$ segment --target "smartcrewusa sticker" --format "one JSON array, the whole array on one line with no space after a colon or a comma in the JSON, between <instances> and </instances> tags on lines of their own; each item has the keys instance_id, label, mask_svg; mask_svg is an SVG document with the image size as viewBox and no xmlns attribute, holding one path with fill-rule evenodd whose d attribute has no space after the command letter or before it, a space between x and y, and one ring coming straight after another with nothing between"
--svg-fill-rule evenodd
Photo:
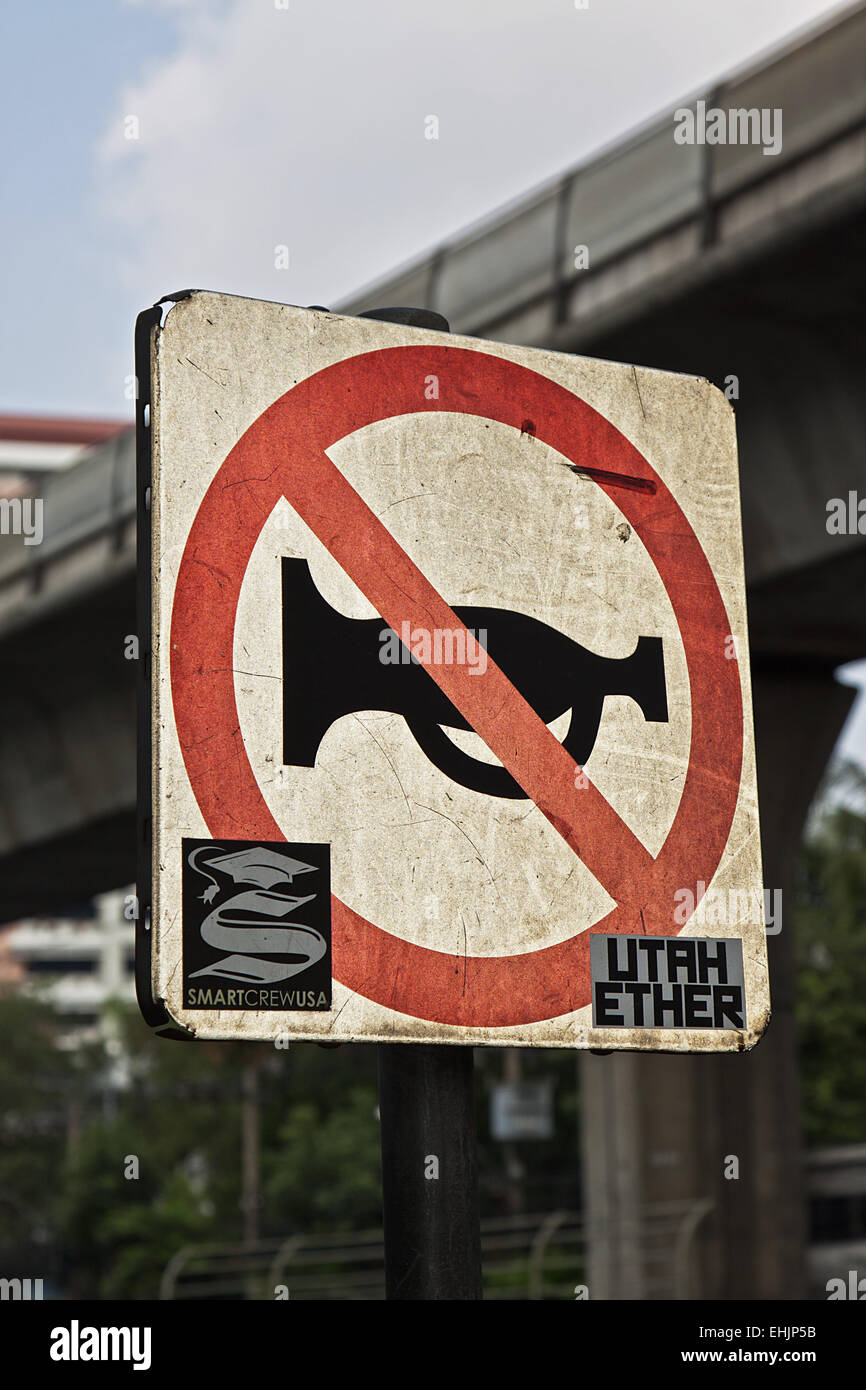
<instances>
[{"instance_id":1,"label":"smartcrewusa sticker","mask_svg":"<svg viewBox=\"0 0 866 1390\"><path fill-rule=\"evenodd\" d=\"M191 1009L330 1010L332 999L330 889L330 846L325 844L199 839L182 839L184 1003Z\"/></svg>"}]
</instances>

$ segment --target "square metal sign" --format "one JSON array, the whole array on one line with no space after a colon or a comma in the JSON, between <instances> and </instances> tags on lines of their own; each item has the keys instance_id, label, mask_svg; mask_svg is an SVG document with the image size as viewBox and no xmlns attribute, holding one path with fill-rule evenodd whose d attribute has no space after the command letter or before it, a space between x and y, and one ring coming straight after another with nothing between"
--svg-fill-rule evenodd
<instances>
[{"instance_id":1,"label":"square metal sign","mask_svg":"<svg viewBox=\"0 0 866 1390\"><path fill-rule=\"evenodd\" d=\"M705 379L195 290L140 315L137 338L142 674L139 998L153 1025L203 1038L391 1041L703 1051L751 1048L768 1022L769 1006L735 427L727 399Z\"/></svg>"}]
</instances>

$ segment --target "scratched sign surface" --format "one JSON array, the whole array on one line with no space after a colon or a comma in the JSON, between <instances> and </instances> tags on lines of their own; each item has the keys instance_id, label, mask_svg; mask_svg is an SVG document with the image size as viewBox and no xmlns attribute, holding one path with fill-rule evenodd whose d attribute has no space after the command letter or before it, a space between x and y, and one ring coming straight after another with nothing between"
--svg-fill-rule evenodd
<instances>
[{"instance_id":1,"label":"scratched sign surface","mask_svg":"<svg viewBox=\"0 0 866 1390\"><path fill-rule=\"evenodd\" d=\"M742 1050L761 1036L769 1011L734 415L723 395L702 379L197 291L172 306L151 335L153 911L152 993L178 1025L202 1038L381 1040L672 1050Z\"/></svg>"}]
</instances>

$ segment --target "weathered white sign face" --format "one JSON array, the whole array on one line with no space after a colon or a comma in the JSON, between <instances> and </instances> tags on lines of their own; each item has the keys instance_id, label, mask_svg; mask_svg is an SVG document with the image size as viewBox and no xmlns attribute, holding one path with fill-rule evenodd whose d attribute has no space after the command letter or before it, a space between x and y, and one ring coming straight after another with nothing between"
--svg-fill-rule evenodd
<instances>
[{"instance_id":1,"label":"weathered white sign face","mask_svg":"<svg viewBox=\"0 0 866 1390\"><path fill-rule=\"evenodd\" d=\"M768 995L734 419L723 394L701 379L208 293L193 293L170 310L152 345L154 992L180 1024L200 1037L397 1040L680 1050L737 1050L753 1045L768 1020Z\"/></svg>"}]
</instances>

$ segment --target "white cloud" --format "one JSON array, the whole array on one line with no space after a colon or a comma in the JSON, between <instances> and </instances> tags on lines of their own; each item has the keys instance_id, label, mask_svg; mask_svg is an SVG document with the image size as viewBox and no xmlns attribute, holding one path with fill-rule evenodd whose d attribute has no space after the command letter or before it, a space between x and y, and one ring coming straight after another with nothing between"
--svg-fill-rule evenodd
<instances>
[{"instance_id":1,"label":"white cloud","mask_svg":"<svg viewBox=\"0 0 866 1390\"><path fill-rule=\"evenodd\" d=\"M683 8L678 0L593 0L584 12L563 0L450 0L407 5L404 0L291 0L287 11L268 0L233 0L214 11L177 5L177 54L132 82L98 148L98 197L120 232L115 278L141 302L188 284L297 302L331 302L571 163L823 9L815 0L791 0L781 20L774 0L730 0L717 16L705 7ZM441 123L438 141L424 139L424 118L434 113ZM289 246L290 270L274 269L274 247ZM139 119L140 139L123 138L127 114Z\"/></svg>"}]
</instances>

